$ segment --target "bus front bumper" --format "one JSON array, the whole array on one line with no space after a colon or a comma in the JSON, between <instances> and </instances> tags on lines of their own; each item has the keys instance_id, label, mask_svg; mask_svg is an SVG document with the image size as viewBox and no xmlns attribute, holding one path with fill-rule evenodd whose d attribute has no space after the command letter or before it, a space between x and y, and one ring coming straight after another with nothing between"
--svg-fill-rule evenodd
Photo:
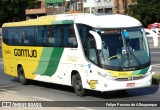
<instances>
[{"instance_id":1,"label":"bus front bumper","mask_svg":"<svg viewBox=\"0 0 160 110\"><path fill-rule=\"evenodd\" d=\"M124 81L111 80L103 78L100 78L102 79L98 81L97 85L95 90L103 92L107 91L122 90L137 88L147 87L151 85L152 83L152 76L151 74L149 75L144 78L136 80Z\"/></svg>"}]
</instances>

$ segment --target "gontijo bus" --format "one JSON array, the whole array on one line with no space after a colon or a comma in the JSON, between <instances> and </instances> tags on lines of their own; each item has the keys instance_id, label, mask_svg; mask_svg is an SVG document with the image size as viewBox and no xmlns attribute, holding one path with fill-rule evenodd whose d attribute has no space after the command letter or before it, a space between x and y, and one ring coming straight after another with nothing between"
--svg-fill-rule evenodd
<instances>
[{"instance_id":1,"label":"gontijo bus","mask_svg":"<svg viewBox=\"0 0 160 110\"><path fill-rule=\"evenodd\" d=\"M36 80L45 82L54 83L71 86L73 86L75 91L77 95L82 96L87 89L105 92L106 91L120 90L124 90L149 86L151 85L151 64L149 47L147 41L144 30L141 23L135 19L131 17L125 15L121 15L115 14L116 15L94 14L61 14L59 15L53 15L41 17L33 20L11 23L5 23L2 28L3 33L3 40L2 47L4 66L4 72L9 75L20 78L19 79L22 84L26 84L30 80Z\"/></svg>"}]
</instances>

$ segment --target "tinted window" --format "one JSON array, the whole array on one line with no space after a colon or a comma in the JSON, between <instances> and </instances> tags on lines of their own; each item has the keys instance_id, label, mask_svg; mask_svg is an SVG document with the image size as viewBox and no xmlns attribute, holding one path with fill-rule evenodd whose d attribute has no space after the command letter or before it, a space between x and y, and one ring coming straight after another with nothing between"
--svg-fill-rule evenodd
<instances>
[{"instance_id":1,"label":"tinted window","mask_svg":"<svg viewBox=\"0 0 160 110\"><path fill-rule=\"evenodd\" d=\"M7 28L3 28L2 31L3 42L7 44L8 44L8 40L9 40L8 36L9 32L8 34L8 29Z\"/></svg>"},{"instance_id":2,"label":"tinted window","mask_svg":"<svg viewBox=\"0 0 160 110\"><path fill-rule=\"evenodd\" d=\"M76 25L78 26L78 30L80 35L81 40L86 57L87 55L87 41L88 37L90 34L89 35L89 30L92 30L91 27L90 27L86 25L80 24Z\"/></svg>"},{"instance_id":3,"label":"tinted window","mask_svg":"<svg viewBox=\"0 0 160 110\"><path fill-rule=\"evenodd\" d=\"M4 43L11 45L20 45L31 46L35 45L38 46L55 47L77 47L78 44L77 43L76 36L74 30L73 25L49 25L47 26L36 26L18 27L11 27L3 28L3 39Z\"/></svg>"},{"instance_id":4,"label":"tinted window","mask_svg":"<svg viewBox=\"0 0 160 110\"><path fill-rule=\"evenodd\" d=\"M24 27L23 30L23 45L30 45L30 46L34 45L35 38L34 34L35 36L34 31L34 27Z\"/></svg>"},{"instance_id":5,"label":"tinted window","mask_svg":"<svg viewBox=\"0 0 160 110\"><path fill-rule=\"evenodd\" d=\"M64 37L63 46L66 47L77 47L78 45L76 38L75 32L73 26L74 25L67 25L63 27L63 33Z\"/></svg>"},{"instance_id":6,"label":"tinted window","mask_svg":"<svg viewBox=\"0 0 160 110\"><path fill-rule=\"evenodd\" d=\"M36 45L39 46L46 46L47 44L47 30L46 26L37 26L36 28L35 26L35 31L36 41Z\"/></svg>"},{"instance_id":7,"label":"tinted window","mask_svg":"<svg viewBox=\"0 0 160 110\"><path fill-rule=\"evenodd\" d=\"M62 36L62 30L61 26L47 26L47 34L48 46L62 47L61 46Z\"/></svg>"}]
</instances>

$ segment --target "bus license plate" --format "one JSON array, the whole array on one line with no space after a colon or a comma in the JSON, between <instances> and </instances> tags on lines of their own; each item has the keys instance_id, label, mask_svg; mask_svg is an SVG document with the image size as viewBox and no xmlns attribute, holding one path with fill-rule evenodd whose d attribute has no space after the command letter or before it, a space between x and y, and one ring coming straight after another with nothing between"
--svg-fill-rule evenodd
<instances>
[{"instance_id":1,"label":"bus license plate","mask_svg":"<svg viewBox=\"0 0 160 110\"><path fill-rule=\"evenodd\" d=\"M128 83L127 82L126 87L134 87L135 85L135 83Z\"/></svg>"}]
</instances>

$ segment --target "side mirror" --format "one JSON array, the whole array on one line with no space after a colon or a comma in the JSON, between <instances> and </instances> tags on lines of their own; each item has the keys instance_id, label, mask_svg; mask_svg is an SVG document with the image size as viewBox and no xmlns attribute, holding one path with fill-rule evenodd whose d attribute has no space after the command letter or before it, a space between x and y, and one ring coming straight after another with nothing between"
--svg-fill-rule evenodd
<instances>
[{"instance_id":1,"label":"side mirror","mask_svg":"<svg viewBox=\"0 0 160 110\"><path fill-rule=\"evenodd\" d=\"M96 48L99 50L103 49L102 48L102 41L100 36L97 32L91 31L89 31L90 35L91 33L95 39L96 44Z\"/></svg>"}]
</instances>

